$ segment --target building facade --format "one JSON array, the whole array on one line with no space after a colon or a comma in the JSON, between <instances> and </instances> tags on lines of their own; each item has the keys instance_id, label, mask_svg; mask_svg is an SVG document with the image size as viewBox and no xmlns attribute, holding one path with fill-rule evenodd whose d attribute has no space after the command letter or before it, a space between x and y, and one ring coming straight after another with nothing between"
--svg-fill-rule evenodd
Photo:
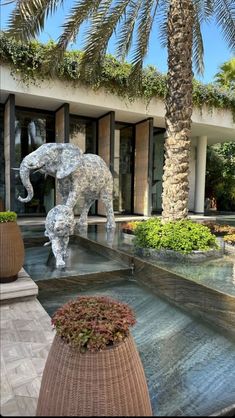
<instances>
[{"instance_id":1,"label":"building facade","mask_svg":"<svg viewBox=\"0 0 235 418\"><path fill-rule=\"evenodd\" d=\"M77 145L85 152L98 154L105 160L113 175L114 181L114 210L116 214L135 214L148 216L161 212L162 177L163 173L165 128L164 121L164 102L158 99L153 99L148 106L140 100L130 102L102 90L94 91L83 86L75 87L68 83L57 80L44 81L39 85L31 85L27 86L12 76L9 66L2 66L1 71L0 136L1 175L0 198L2 208L16 211L19 216L44 216L58 201L55 179L49 176L45 178L38 172L32 173L31 179L35 194L31 202L25 204L18 201L17 197L25 193L17 170L23 158L42 144L49 142L69 142ZM204 213L206 162L206 150L208 144L226 141L235 140L235 128L231 111L206 108L202 110L194 109L192 120L192 128L189 185L189 210L196 213ZM96 203L91 210L91 214L104 215L104 209L100 203ZM77 202L74 214L79 214L81 202Z\"/></svg>"}]
</instances>

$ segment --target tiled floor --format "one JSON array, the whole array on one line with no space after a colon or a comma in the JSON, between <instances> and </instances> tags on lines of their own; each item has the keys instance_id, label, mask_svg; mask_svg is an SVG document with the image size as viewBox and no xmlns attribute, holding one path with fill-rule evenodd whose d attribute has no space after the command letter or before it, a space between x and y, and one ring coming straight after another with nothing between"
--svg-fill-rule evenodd
<instances>
[{"instance_id":1,"label":"tiled floor","mask_svg":"<svg viewBox=\"0 0 235 418\"><path fill-rule=\"evenodd\" d=\"M1 329L1 416L33 416L35 415L41 380L43 370L50 346L54 336L54 332L51 327L50 318L37 299L31 299L31 300L1 305L0 309Z\"/></svg>"}]
</instances>

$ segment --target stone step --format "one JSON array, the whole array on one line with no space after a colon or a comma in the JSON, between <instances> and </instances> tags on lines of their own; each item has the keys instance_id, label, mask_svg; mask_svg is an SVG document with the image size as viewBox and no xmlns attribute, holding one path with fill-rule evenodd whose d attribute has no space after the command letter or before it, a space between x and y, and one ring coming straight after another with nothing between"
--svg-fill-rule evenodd
<instances>
[{"instance_id":1,"label":"stone step","mask_svg":"<svg viewBox=\"0 0 235 418\"><path fill-rule=\"evenodd\" d=\"M0 286L0 300L1 302L6 301L8 301L12 299L19 299L31 296L32 297L34 297L38 295L38 287L25 270L22 268L18 274L18 278L13 282L7 283L1 283Z\"/></svg>"}]
</instances>

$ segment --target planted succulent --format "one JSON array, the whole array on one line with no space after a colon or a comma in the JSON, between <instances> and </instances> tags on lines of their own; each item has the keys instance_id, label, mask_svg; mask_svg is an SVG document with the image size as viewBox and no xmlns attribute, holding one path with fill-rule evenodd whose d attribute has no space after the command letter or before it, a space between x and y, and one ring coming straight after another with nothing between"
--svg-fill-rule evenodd
<instances>
[{"instance_id":1,"label":"planted succulent","mask_svg":"<svg viewBox=\"0 0 235 418\"><path fill-rule=\"evenodd\" d=\"M130 333L129 328L134 325L136 321L134 313L128 305L112 299L108 297L86 296L81 296L76 299L68 302L56 311L52 318L52 323L56 330L58 335L67 343L73 347L75 347L81 352L89 351L94 352L102 350L107 347L116 345L125 339Z\"/></svg>"}]
</instances>

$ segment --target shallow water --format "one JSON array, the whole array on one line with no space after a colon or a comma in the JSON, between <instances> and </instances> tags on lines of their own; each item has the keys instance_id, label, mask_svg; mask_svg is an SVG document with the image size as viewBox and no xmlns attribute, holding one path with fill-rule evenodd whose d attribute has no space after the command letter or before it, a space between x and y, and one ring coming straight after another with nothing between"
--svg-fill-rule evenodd
<instances>
[{"instance_id":1,"label":"shallow water","mask_svg":"<svg viewBox=\"0 0 235 418\"><path fill-rule=\"evenodd\" d=\"M80 295L107 295L129 304L134 309L137 319L137 323L133 329L132 333L142 360L147 380L154 416L207 416L235 402L235 342L218 333L208 326L153 294L151 290L141 286L133 279L122 280L121 274L120 279L114 282L99 284L94 283L84 291L79 285L68 286L66 280L60 281L60 287L56 287L55 283L50 285L50 281L44 282L42 290L39 282L39 300L50 315L58 308L66 302Z\"/></svg>"}]
</instances>

